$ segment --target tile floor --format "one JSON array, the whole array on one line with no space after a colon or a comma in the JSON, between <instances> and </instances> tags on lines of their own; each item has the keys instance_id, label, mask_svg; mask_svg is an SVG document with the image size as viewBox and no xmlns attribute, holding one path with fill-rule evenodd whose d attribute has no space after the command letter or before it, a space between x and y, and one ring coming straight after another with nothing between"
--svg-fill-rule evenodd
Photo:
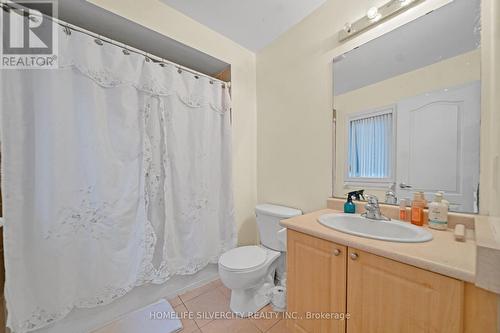
<instances>
[{"instance_id":1,"label":"tile floor","mask_svg":"<svg viewBox=\"0 0 500 333\"><path fill-rule=\"evenodd\" d=\"M208 319L183 319L182 322L184 329L180 332L187 333L218 333L222 332L227 333L286 333L285 321L282 318L281 314L273 312L271 306L269 305L262 309L258 315L253 318ZM186 312L199 313L224 312L230 312L229 306L230 294L230 290L223 285L219 279L198 288L180 295L172 299L168 299L174 309L178 313ZM263 314L264 311L268 314Z\"/></svg>"}]
</instances>

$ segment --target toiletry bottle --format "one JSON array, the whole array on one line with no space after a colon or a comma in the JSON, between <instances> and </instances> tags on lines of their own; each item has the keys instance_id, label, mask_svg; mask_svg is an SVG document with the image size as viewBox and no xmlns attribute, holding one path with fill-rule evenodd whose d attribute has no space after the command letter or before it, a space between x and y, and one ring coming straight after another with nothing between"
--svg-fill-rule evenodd
<instances>
[{"instance_id":1,"label":"toiletry bottle","mask_svg":"<svg viewBox=\"0 0 500 333\"><path fill-rule=\"evenodd\" d=\"M447 205L448 209L449 212L449 208L450 204L449 201L444 198L445 192L443 191L439 191L436 193L440 193L442 195L442 199L441 202Z\"/></svg>"},{"instance_id":2,"label":"toiletry bottle","mask_svg":"<svg viewBox=\"0 0 500 333\"><path fill-rule=\"evenodd\" d=\"M407 203L406 199L402 199L400 200L399 211L399 219L402 221L406 221L408 220Z\"/></svg>"},{"instance_id":3,"label":"toiletry bottle","mask_svg":"<svg viewBox=\"0 0 500 333\"><path fill-rule=\"evenodd\" d=\"M442 193L439 192L435 194L435 200L429 204L429 210L428 215L429 219L428 223L430 228L441 230L446 230L448 225L448 205L444 202Z\"/></svg>"},{"instance_id":4,"label":"toiletry bottle","mask_svg":"<svg viewBox=\"0 0 500 333\"><path fill-rule=\"evenodd\" d=\"M350 192L347 197L347 200L344 205L344 213L347 213L354 214L356 210L356 207L353 201L352 200L352 196Z\"/></svg>"},{"instance_id":5,"label":"toiletry bottle","mask_svg":"<svg viewBox=\"0 0 500 333\"><path fill-rule=\"evenodd\" d=\"M408 208L410 208L406 210L406 215L407 219L406 220L407 222L411 222L411 208L412 202L410 198L405 198L406 202L407 209Z\"/></svg>"},{"instance_id":6,"label":"toiletry bottle","mask_svg":"<svg viewBox=\"0 0 500 333\"><path fill-rule=\"evenodd\" d=\"M423 226L424 224L425 219L424 210L425 208L427 203L424 196L423 192L416 192L415 191L414 196L412 203L411 214L411 223L418 226Z\"/></svg>"}]
</instances>

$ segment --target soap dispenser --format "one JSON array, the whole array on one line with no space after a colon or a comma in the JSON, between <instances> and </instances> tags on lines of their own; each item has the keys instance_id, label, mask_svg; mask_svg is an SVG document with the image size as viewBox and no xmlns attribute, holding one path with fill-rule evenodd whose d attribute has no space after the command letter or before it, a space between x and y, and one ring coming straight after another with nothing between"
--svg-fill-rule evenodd
<instances>
[{"instance_id":1,"label":"soap dispenser","mask_svg":"<svg viewBox=\"0 0 500 333\"><path fill-rule=\"evenodd\" d=\"M449 203L443 198L442 192L436 192L434 201L429 204L429 219L428 223L430 228L441 230L446 230L448 225L448 207Z\"/></svg>"},{"instance_id":2,"label":"soap dispenser","mask_svg":"<svg viewBox=\"0 0 500 333\"><path fill-rule=\"evenodd\" d=\"M356 206L352 199L352 192L348 194L347 199L347 200L344 205L344 213L354 214L356 211Z\"/></svg>"},{"instance_id":3,"label":"soap dispenser","mask_svg":"<svg viewBox=\"0 0 500 333\"><path fill-rule=\"evenodd\" d=\"M414 197L412 202L411 213L411 223L418 226L423 226L425 221L425 214L424 209L425 209L427 205L427 201L425 200L424 193L419 191L414 193Z\"/></svg>"}]
</instances>

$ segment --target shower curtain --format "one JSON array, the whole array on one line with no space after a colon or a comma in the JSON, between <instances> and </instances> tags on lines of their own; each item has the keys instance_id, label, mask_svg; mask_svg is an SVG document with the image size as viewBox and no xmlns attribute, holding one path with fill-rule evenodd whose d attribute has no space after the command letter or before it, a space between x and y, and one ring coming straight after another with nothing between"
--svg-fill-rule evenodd
<instances>
[{"instance_id":1,"label":"shower curtain","mask_svg":"<svg viewBox=\"0 0 500 333\"><path fill-rule=\"evenodd\" d=\"M106 43L98 43L90 36L74 31L69 35L61 28L59 32L59 68L51 70L5 70L1 71L2 161L2 187L5 224L4 231L8 325L14 332L26 332L46 326L64 317L75 307L92 307L109 303L135 287L147 283L164 283L174 274L193 274L209 263L215 263L221 253L235 246L232 196L230 104L228 89L217 82L182 71L171 65L160 65L138 54L125 52L119 47Z\"/></svg>"}]
</instances>

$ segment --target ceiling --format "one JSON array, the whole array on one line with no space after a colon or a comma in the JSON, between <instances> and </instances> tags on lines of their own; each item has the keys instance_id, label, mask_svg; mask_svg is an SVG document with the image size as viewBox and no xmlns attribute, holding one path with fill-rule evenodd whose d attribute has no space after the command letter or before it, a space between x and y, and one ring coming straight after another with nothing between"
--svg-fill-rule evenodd
<instances>
[{"instance_id":1,"label":"ceiling","mask_svg":"<svg viewBox=\"0 0 500 333\"><path fill-rule=\"evenodd\" d=\"M159 33L142 26L92 4L84 0L64 0L58 2L58 17L62 20L106 37L136 48L165 59L208 75L214 75L228 68L229 64L179 42Z\"/></svg>"},{"instance_id":2,"label":"ceiling","mask_svg":"<svg viewBox=\"0 0 500 333\"><path fill-rule=\"evenodd\" d=\"M221 34L252 51L257 51L263 48L304 18L327 0L160 0L168 5Z\"/></svg>"}]
</instances>

